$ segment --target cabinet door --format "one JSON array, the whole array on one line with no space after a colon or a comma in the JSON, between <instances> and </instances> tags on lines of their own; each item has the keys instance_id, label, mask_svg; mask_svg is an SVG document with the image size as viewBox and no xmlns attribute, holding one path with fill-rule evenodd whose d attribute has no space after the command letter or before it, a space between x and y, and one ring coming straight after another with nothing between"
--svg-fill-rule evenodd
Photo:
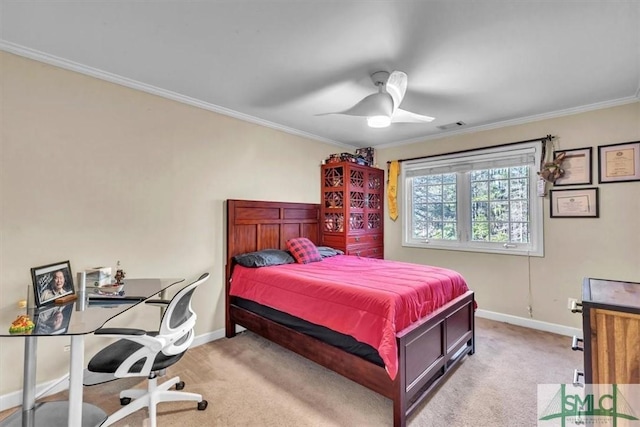
<instances>
[{"instance_id":1,"label":"cabinet door","mask_svg":"<svg viewBox=\"0 0 640 427\"><path fill-rule=\"evenodd\" d=\"M345 165L337 164L339 165L324 166L322 169L322 204L321 208L322 216L322 227L323 237L325 233L339 233L344 235L345 231L345 205L346 201L345 194L345 188L348 183L345 182Z\"/></svg>"},{"instance_id":2,"label":"cabinet door","mask_svg":"<svg viewBox=\"0 0 640 427\"><path fill-rule=\"evenodd\" d=\"M367 223L367 231L371 233L382 234L383 222L383 190L384 186L383 181L384 171L372 169L367 173L366 184L366 207L365 211Z\"/></svg>"},{"instance_id":3,"label":"cabinet door","mask_svg":"<svg viewBox=\"0 0 640 427\"><path fill-rule=\"evenodd\" d=\"M354 166L349 167L348 201L349 218L348 231L349 234L356 234L366 232L367 226L366 208L367 204L367 179L368 173L365 168Z\"/></svg>"},{"instance_id":4,"label":"cabinet door","mask_svg":"<svg viewBox=\"0 0 640 427\"><path fill-rule=\"evenodd\" d=\"M592 384L640 384L640 315L631 313L600 309L592 309L590 314L591 348Z\"/></svg>"}]
</instances>

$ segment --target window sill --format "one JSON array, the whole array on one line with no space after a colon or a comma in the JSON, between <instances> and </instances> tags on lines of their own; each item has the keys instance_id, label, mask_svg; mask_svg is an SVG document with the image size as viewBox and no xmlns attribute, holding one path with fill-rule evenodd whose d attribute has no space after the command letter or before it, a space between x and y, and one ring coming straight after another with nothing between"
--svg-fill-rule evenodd
<instances>
[{"instance_id":1,"label":"window sill","mask_svg":"<svg viewBox=\"0 0 640 427\"><path fill-rule=\"evenodd\" d=\"M481 253L518 256L544 257L544 253L542 250L536 251L531 251L527 249L494 247L490 248L456 244L449 244L451 245L436 243L411 243L403 242L401 246L406 247L425 249L444 250Z\"/></svg>"}]
</instances>

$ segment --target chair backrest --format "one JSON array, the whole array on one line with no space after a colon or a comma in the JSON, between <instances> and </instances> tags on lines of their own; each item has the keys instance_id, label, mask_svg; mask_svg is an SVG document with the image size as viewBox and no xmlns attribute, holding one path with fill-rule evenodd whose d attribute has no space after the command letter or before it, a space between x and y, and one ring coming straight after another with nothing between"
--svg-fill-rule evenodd
<instances>
[{"instance_id":1,"label":"chair backrest","mask_svg":"<svg viewBox=\"0 0 640 427\"><path fill-rule=\"evenodd\" d=\"M209 273L205 273L192 283L180 290L171 300L162 318L159 331L158 336L167 340L167 345L162 349L162 353L169 355L179 354L187 350L194 338L194 328L197 316L193 310L191 304L192 297L194 292L197 287L209 278Z\"/></svg>"}]
</instances>

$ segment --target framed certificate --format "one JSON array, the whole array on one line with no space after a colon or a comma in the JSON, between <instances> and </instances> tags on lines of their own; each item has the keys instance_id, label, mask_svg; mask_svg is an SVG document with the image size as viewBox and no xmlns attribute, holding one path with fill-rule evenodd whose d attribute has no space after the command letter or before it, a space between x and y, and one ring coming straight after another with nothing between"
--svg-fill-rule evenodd
<instances>
[{"instance_id":1,"label":"framed certificate","mask_svg":"<svg viewBox=\"0 0 640 427\"><path fill-rule=\"evenodd\" d=\"M632 142L598 146L598 165L599 183L609 183L635 181L640 181L640 141Z\"/></svg>"},{"instance_id":2,"label":"framed certificate","mask_svg":"<svg viewBox=\"0 0 640 427\"><path fill-rule=\"evenodd\" d=\"M561 166L565 173L553 183L556 186L579 185L592 184L592 147L586 148L575 149L560 151L554 151L553 156L555 159L564 152L564 156Z\"/></svg>"},{"instance_id":3,"label":"framed certificate","mask_svg":"<svg viewBox=\"0 0 640 427\"><path fill-rule=\"evenodd\" d=\"M551 205L550 212L550 217L555 218L598 218L599 214L598 187L591 188L550 190L550 201Z\"/></svg>"}]
</instances>

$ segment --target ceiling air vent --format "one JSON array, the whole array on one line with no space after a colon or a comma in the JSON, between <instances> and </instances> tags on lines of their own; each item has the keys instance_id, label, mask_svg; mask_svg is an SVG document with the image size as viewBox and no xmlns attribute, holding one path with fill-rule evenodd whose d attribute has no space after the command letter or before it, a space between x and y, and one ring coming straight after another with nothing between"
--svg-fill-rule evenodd
<instances>
[{"instance_id":1,"label":"ceiling air vent","mask_svg":"<svg viewBox=\"0 0 640 427\"><path fill-rule=\"evenodd\" d=\"M462 121L457 121L459 122L456 122L439 126L436 127L440 129L443 130L448 130L460 127L466 125L466 123Z\"/></svg>"}]
</instances>

